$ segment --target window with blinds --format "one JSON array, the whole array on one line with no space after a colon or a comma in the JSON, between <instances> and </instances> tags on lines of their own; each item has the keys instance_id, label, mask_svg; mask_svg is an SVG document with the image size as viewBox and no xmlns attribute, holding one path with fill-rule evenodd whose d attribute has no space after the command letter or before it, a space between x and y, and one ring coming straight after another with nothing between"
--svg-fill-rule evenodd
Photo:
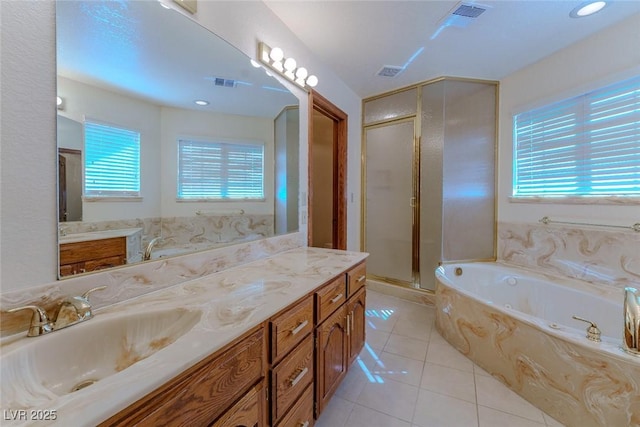
<instances>
[{"instance_id":1,"label":"window with blinds","mask_svg":"<svg viewBox=\"0 0 640 427\"><path fill-rule=\"evenodd\" d=\"M514 175L513 196L517 198L536 197L565 197L569 196L588 197L640 197L640 76L634 78L567 100L514 116Z\"/></svg>"},{"instance_id":2,"label":"window with blinds","mask_svg":"<svg viewBox=\"0 0 640 427\"><path fill-rule=\"evenodd\" d=\"M92 197L140 197L140 133L135 131L90 121L85 121L84 125L85 147L85 196Z\"/></svg>"},{"instance_id":3,"label":"window with blinds","mask_svg":"<svg viewBox=\"0 0 640 427\"><path fill-rule=\"evenodd\" d=\"M264 143L205 141L179 139L178 144L178 199L192 200L201 199L264 199Z\"/></svg>"}]
</instances>

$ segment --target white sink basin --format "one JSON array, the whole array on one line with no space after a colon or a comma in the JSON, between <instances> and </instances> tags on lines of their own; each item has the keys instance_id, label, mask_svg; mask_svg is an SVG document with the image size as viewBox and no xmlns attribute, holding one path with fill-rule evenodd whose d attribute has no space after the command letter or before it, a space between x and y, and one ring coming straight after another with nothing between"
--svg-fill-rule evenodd
<instances>
[{"instance_id":1,"label":"white sink basin","mask_svg":"<svg viewBox=\"0 0 640 427\"><path fill-rule=\"evenodd\" d=\"M184 309L171 309L132 314L97 316L89 321L39 337L28 338L28 342L15 348L3 348L0 360L0 392L3 408L26 409L45 405L52 400L88 386L111 375L115 374L148 357L172 343L190 330L200 320L201 312Z\"/></svg>"}]
</instances>

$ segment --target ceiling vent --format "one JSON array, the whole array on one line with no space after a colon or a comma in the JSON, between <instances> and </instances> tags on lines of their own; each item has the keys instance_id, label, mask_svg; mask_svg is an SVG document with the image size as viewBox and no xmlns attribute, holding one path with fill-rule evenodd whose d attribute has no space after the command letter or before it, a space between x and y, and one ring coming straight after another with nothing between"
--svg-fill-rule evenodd
<instances>
[{"instance_id":1,"label":"ceiling vent","mask_svg":"<svg viewBox=\"0 0 640 427\"><path fill-rule=\"evenodd\" d=\"M237 84L235 80L230 79L218 78L217 77L213 79L215 87L216 86L227 87L231 88L236 87Z\"/></svg>"},{"instance_id":2,"label":"ceiling vent","mask_svg":"<svg viewBox=\"0 0 640 427\"><path fill-rule=\"evenodd\" d=\"M440 22L441 27L454 27L465 28L487 10L490 7L476 4L462 3L458 3Z\"/></svg>"},{"instance_id":3,"label":"ceiling vent","mask_svg":"<svg viewBox=\"0 0 640 427\"><path fill-rule=\"evenodd\" d=\"M399 66L395 66L385 65L376 73L377 76L386 77L394 77L396 76L404 70L404 67Z\"/></svg>"}]
</instances>

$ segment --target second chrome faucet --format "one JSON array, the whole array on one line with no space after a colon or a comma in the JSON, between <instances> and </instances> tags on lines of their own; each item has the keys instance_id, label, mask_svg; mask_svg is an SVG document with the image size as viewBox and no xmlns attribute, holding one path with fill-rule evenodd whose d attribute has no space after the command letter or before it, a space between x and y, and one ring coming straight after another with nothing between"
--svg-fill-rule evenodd
<instances>
[{"instance_id":1,"label":"second chrome faucet","mask_svg":"<svg viewBox=\"0 0 640 427\"><path fill-rule=\"evenodd\" d=\"M18 311L27 309L32 310L33 314L27 336L31 337L43 335L91 319L93 315L92 307L89 301L89 295L93 292L106 289L106 286L101 286L89 290L80 296L66 297L59 305L52 320L49 319L45 310L35 305L29 305L7 310L11 313Z\"/></svg>"}]
</instances>

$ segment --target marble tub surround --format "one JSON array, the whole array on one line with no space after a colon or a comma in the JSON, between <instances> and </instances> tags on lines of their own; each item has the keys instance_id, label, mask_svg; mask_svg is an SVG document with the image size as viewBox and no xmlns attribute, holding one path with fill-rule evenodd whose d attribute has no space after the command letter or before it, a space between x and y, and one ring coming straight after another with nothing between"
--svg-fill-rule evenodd
<instances>
[{"instance_id":1,"label":"marble tub surround","mask_svg":"<svg viewBox=\"0 0 640 427\"><path fill-rule=\"evenodd\" d=\"M241 214L237 215L223 215L202 214L190 217L162 217L161 232L162 239L158 244L158 248L171 247L192 244L210 243L214 244L231 242L254 236L268 237L274 235L274 215Z\"/></svg>"},{"instance_id":2,"label":"marble tub surround","mask_svg":"<svg viewBox=\"0 0 640 427\"><path fill-rule=\"evenodd\" d=\"M176 257L166 258L128 266L95 272L90 274L73 276L67 279L24 289L0 293L0 336L22 333L27 330L31 317L30 312L6 313L6 309L33 304L40 306L51 314L64 297L79 295L94 287L104 285L108 287L105 291L97 292L91 295L92 304L97 308L120 302L191 280L209 275L230 268L271 256L285 251L303 246L305 237L302 233L293 233L274 237Z\"/></svg>"},{"instance_id":3,"label":"marble tub surround","mask_svg":"<svg viewBox=\"0 0 640 427\"><path fill-rule=\"evenodd\" d=\"M632 231L591 227L566 226L554 224L528 223L512 223L500 222L498 228L498 261L556 275L580 280L585 282L617 288L621 293L625 286L636 285L640 282L640 233Z\"/></svg>"},{"instance_id":4,"label":"marble tub surround","mask_svg":"<svg viewBox=\"0 0 640 427\"><path fill-rule=\"evenodd\" d=\"M618 344L603 336L603 342L595 343L587 340L582 329L569 328L559 325L552 328L546 323L550 321L517 312L517 302L512 303L513 309L504 307L489 296L482 296L458 289L458 285L449 285L438 278L436 289L436 329L452 346L531 403L567 426L585 427L592 426L640 426L640 360L619 350Z\"/></svg>"},{"instance_id":5,"label":"marble tub surround","mask_svg":"<svg viewBox=\"0 0 640 427\"><path fill-rule=\"evenodd\" d=\"M50 425L70 425L71 420L82 420L82 425L95 425L149 393L206 357L263 322L276 313L339 274L365 259L368 254L313 248L297 248L266 258L183 283L178 285L96 310L95 316L115 316L151 310L183 309L202 312L199 321L187 332L170 345L118 373L109 376L82 390L61 396L45 404L40 403L41 409L56 410L58 419ZM30 405L24 398L3 390L2 409L20 409ZM7 354L32 340L25 337L3 347L3 354ZM73 327L51 334L73 333ZM34 421L38 425L49 425L45 422Z\"/></svg>"}]
</instances>

